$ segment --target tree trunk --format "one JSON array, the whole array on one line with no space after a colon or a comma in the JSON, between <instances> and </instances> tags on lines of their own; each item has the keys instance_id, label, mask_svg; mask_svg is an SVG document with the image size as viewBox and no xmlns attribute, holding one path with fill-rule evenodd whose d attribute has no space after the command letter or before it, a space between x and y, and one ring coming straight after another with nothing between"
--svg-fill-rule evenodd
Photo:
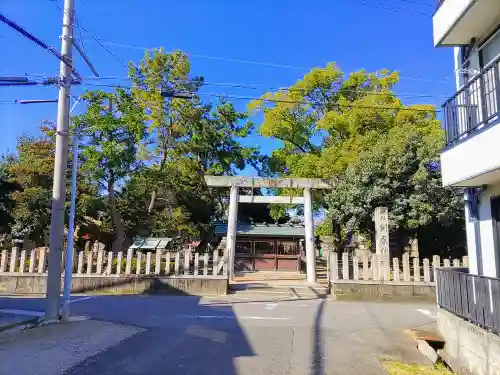
<instances>
[{"instance_id":1,"label":"tree trunk","mask_svg":"<svg viewBox=\"0 0 500 375\"><path fill-rule=\"evenodd\" d=\"M112 251L116 253L122 250L122 245L125 239L125 231L121 215L118 210L117 207L116 197L114 191L114 178L111 172L110 177L108 181L108 194L110 202L110 208L113 224L115 228L115 239L112 246Z\"/></svg>"},{"instance_id":2,"label":"tree trunk","mask_svg":"<svg viewBox=\"0 0 500 375\"><path fill-rule=\"evenodd\" d=\"M152 190L151 195L150 202L147 211L150 215L153 211L157 196L157 190L156 185L154 188L153 186L153 192ZM163 170L166 162L166 153L165 150L162 154L162 156L159 167L159 170L160 174Z\"/></svg>"}]
</instances>

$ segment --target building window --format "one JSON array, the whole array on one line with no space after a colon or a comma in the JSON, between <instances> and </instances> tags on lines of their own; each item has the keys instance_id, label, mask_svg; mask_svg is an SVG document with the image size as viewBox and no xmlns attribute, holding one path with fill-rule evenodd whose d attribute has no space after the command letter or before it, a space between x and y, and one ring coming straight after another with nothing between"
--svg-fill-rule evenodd
<instances>
[{"instance_id":1,"label":"building window","mask_svg":"<svg viewBox=\"0 0 500 375\"><path fill-rule=\"evenodd\" d=\"M236 241L235 250L236 253L239 254L246 254L251 255L252 253L252 242L250 241Z\"/></svg>"},{"instance_id":2,"label":"building window","mask_svg":"<svg viewBox=\"0 0 500 375\"><path fill-rule=\"evenodd\" d=\"M257 255L270 254L274 254L274 241L256 241L254 242L255 250L255 254Z\"/></svg>"},{"instance_id":3,"label":"building window","mask_svg":"<svg viewBox=\"0 0 500 375\"><path fill-rule=\"evenodd\" d=\"M298 255L299 253L298 245L297 241L289 240L281 240L277 242L277 254L280 255Z\"/></svg>"}]
</instances>

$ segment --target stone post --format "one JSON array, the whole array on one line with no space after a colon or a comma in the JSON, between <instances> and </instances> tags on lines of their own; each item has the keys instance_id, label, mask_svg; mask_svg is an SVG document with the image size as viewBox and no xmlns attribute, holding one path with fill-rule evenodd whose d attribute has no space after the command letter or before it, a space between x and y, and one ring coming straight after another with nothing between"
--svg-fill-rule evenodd
<instances>
[{"instance_id":1,"label":"stone post","mask_svg":"<svg viewBox=\"0 0 500 375\"><path fill-rule=\"evenodd\" d=\"M228 219L227 240L226 249L228 250L229 256L229 279L233 281L234 275L235 253L236 244L237 226L238 207L239 199L239 190L238 186L231 186L230 194Z\"/></svg>"},{"instance_id":2,"label":"stone post","mask_svg":"<svg viewBox=\"0 0 500 375\"><path fill-rule=\"evenodd\" d=\"M316 256L315 252L314 229L313 223L312 202L312 192L310 188L304 188L304 212L305 234L306 256L306 260L307 278L308 282L312 283L316 283Z\"/></svg>"},{"instance_id":3,"label":"stone post","mask_svg":"<svg viewBox=\"0 0 500 375\"><path fill-rule=\"evenodd\" d=\"M320 239L321 242L322 256L323 259L328 259L329 255L330 252L335 251L334 237L332 236L321 236Z\"/></svg>"}]
</instances>

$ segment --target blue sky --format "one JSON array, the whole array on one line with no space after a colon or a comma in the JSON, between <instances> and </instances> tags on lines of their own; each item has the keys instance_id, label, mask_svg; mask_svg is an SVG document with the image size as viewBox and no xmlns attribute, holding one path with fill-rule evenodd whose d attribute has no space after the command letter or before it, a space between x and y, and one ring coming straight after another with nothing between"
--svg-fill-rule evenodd
<instances>
[{"instance_id":1,"label":"blue sky","mask_svg":"<svg viewBox=\"0 0 500 375\"><path fill-rule=\"evenodd\" d=\"M432 16L436 0L284 0L184 0L180 1L160 0L75 0L78 19L84 27L101 40L133 46L163 46L168 50L179 49L191 54L193 75L203 75L208 82L230 82L277 87L291 85L312 67L323 66L330 61L336 61L345 73L364 68L369 71L385 68L400 71L401 80L395 92L428 94L433 97L404 99L407 104L420 102L440 105L454 90L452 49L434 49L432 38ZM55 75L58 70L58 60L47 52L40 49L0 23L0 73L20 74L25 73ZM50 0L0 0L0 11L52 46L60 49L60 41L62 13ZM41 119L53 120L56 116L56 104L24 105L0 104L0 119L3 131L0 141L0 153L14 151L17 137L22 134L36 134ZM87 33L82 32L86 52L102 76L125 76L127 72L120 62L95 43ZM57 99L57 89L53 87L0 88L0 102L21 99ZM215 87L206 87L206 92L257 97L267 89ZM123 61L140 61L144 50L109 46L108 48ZM277 144L254 135L246 142L260 145L264 152L270 152ZM230 59L266 62L290 67L275 67L230 61ZM90 72L81 59L77 59L77 70L84 76L91 76ZM239 109L245 109L246 102L238 99L235 103ZM408 9L415 13L390 10L389 7ZM84 92L85 86L73 90L74 95Z\"/></svg>"}]
</instances>

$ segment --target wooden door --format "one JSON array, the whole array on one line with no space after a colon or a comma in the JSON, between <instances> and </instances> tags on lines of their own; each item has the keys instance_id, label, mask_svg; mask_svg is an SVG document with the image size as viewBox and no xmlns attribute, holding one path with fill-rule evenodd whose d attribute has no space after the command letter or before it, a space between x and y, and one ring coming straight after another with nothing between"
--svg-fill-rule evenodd
<instances>
[{"instance_id":1,"label":"wooden door","mask_svg":"<svg viewBox=\"0 0 500 375\"><path fill-rule=\"evenodd\" d=\"M290 239L277 239L276 242L276 269L284 271L293 271L299 270L299 259L300 253L298 240Z\"/></svg>"},{"instance_id":2,"label":"wooden door","mask_svg":"<svg viewBox=\"0 0 500 375\"><path fill-rule=\"evenodd\" d=\"M275 240L254 240L254 270L276 270L276 245Z\"/></svg>"}]
</instances>

